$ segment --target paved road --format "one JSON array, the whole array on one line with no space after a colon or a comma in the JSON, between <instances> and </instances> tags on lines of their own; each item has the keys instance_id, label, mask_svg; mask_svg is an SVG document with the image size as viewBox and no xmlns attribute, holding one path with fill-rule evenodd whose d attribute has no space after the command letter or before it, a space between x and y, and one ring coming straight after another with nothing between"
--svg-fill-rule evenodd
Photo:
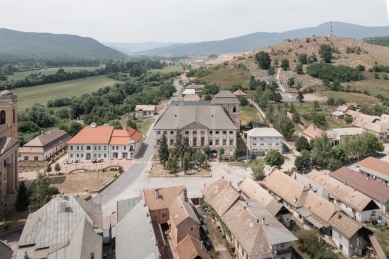
<instances>
[{"instance_id":1,"label":"paved road","mask_svg":"<svg viewBox=\"0 0 389 259\"><path fill-rule=\"evenodd\" d=\"M117 181L113 182L109 187L102 192L96 196L92 198L92 202L103 205L102 206L104 216L108 216L114 211L116 211L116 201L129 198L134 196L129 196L132 191L130 189L132 185L136 184L136 180L142 175L148 174L148 172L151 168L152 162L155 139L154 135L152 134L152 130L155 124L155 121L150 128L145 141L135 158L134 164L124 173L120 177ZM174 85L176 88L177 92L173 95L172 100L178 95L181 89L178 80L174 80ZM166 106L159 114L160 115L155 116L156 122L166 110Z\"/></svg>"}]
</instances>

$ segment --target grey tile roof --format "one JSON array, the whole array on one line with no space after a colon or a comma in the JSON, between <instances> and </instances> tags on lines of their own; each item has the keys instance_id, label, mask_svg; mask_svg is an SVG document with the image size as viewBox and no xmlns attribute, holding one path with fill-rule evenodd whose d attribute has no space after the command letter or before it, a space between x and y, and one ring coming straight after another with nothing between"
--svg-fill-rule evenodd
<instances>
[{"instance_id":1,"label":"grey tile roof","mask_svg":"<svg viewBox=\"0 0 389 259\"><path fill-rule=\"evenodd\" d=\"M119 259L158 259L160 255L158 248L156 245L157 240L149 213L149 209L144 202L139 202L116 226L116 258Z\"/></svg>"},{"instance_id":2,"label":"grey tile roof","mask_svg":"<svg viewBox=\"0 0 389 259\"><path fill-rule=\"evenodd\" d=\"M0 254L2 259L11 259L12 253L13 255L13 250L8 246L1 241L0 242Z\"/></svg>"},{"instance_id":3,"label":"grey tile roof","mask_svg":"<svg viewBox=\"0 0 389 259\"><path fill-rule=\"evenodd\" d=\"M212 99L212 104L240 104L240 102L234 94L229 91L222 91L220 92L214 96L213 101Z\"/></svg>"},{"instance_id":4,"label":"grey tile roof","mask_svg":"<svg viewBox=\"0 0 389 259\"><path fill-rule=\"evenodd\" d=\"M248 136L253 137L278 137L282 138L283 137L281 133L279 133L276 129L272 128L256 128L249 130L247 133Z\"/></svg>"},{"instance_id":5,"label":"grey tile roof","mask_svg":"<svg viewBox=\"0 0 389 259\"><path fill-rule=\"evenodd\" d=\"M171 102L170 102L169 106L211 106L211 101L173 101Z\"/></svg>"},{"instance_id":6,"label":"grey tile roof","mask_svg":"<svg viewBox=\"0 0 389 259\"><path fill-rule=\"evenodd\" d=\"M193 123L197 123L209 129L215 130L219 129L232 130L236 130L237 128L222 107L218 106L169 106L166 111L156 123L154 129L159 130L181 129Z\"/></svg>"},{"instance_id":7,"label":"grey tile roof","mask_svg":"<svg viewBox=\"0 0 389 259\"><path fill-rule=\"evenodd\" d=\"M130 212L142 199L141 195L140 197L136 197L124 200L118 201L117 202L117 222L118 222Z\"/></svg>"},{"instance_id":8,"label":"grey tile roof","mask_svg":"<svg viewBox=\"0 0 389 259\"><path fill-rule=\"evenodd\" d=\"M83 250L88 251L95 252L95 258L101 258L102 239L99 234L102 230L102 216L101 205L91 203L72 196L67 196L66 206L70 210L67 212L61 212L60 207L63 197L58 197L52 200L40 209L29 215L18 244L19 248L26 246L32 247L28 251L33 258L40 258L45 257L51 253L56 254L56 256L47 258L62 258L67 259L90 258L90 253L86 256ZM18 258L23 258L25 250L19 249L18 254ZM73 244L72 252L66 253L66 246ZM83 249L85 245L89 249Z\"/></svg>"}]
</instances>

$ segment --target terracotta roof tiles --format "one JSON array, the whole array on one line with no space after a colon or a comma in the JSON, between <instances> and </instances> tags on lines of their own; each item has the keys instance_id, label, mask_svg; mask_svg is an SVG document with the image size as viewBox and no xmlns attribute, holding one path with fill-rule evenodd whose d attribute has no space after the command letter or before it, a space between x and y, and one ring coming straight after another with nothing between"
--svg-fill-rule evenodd
<instances>
[{"instance_id":1,"label":"terracotta roof tiles","mask_svg":"<svg viewBox=\"0 0 389 259\"><path fill-rule=\"evenodd\" d=\"M97 127L86 126L77 134L70 140L69 139L68 144L109 144L114 127L112 126L95 126Z\"/></svg>"},{"instance_id":2,"label":"terracotta roof tiles","mask_svg":"<svg viewBox=\"0 0 389 259\"><path fill-rule=\"evenodd\" d=\"M171 205L175 198L181 194L184 188L184 186L173 186L169 187L153 189L147 189L142 191L142 195L144 198L145 202L151 211L155 210L166 209Z\"/></svg>"}]
</instances>

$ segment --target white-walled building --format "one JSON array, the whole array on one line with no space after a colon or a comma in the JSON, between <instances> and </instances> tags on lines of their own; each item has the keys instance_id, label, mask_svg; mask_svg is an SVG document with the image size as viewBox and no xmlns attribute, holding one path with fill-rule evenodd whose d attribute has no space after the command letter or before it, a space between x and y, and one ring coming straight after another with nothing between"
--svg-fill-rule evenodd
<instances>
[{"instance_id":1,"label":"white-walled building","mask_svg":"<svg viewBox=\"0 0 389 259\"><path fill-rule=\"evenodd\" d=\"M273 128L255 128L247 132L247 142L250 152L256 153L263 152L267 152L272 149L279 151L282 155L283 151L283 135Z\"/></svg>"},{"instance_id":2,"label":"white-walled building","mask_svg":"<svg viewBox=\"0 0 389 259\"><path fill-rule=\"evenodd\" d=\"M93 124L83 129L68 142L68 161L73 162L83 160L96 160L123 159L134 158L136 153L140 148L142 144L142 134L134 129L128 127L123 130L115 130L113 126L97 126Z\"/></svg>"}]
</instances>

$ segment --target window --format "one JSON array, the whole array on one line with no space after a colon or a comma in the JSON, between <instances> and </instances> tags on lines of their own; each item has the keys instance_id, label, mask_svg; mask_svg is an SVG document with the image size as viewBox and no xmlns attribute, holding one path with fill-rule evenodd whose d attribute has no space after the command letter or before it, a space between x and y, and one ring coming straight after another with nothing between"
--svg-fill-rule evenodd
<instances>
[{"instance_id":1,"label":"window","mask_svg":"<svg viewBox=\"0 0 389 259\"><path fill-rule=\"evenodd\" d=\"M272 146L272 143L268 143L268 146Z\"/></svg>"},{"instance_id":2,"label":"window","mask_svg":"<svg viewBox=\"0 0 389 259\"><path fill-rule=\"evenodd\" d=\"M257 144L258 143L253 143L253 146L256 146Z\"/></svg>"},{"instance_id":3,"label":"window","mask_svg":"<svg viewBox=\"0 0 389 259\"><path fill-rule=\"evenodd\" d=\"M357 246L361 246L362 244L362 237L358 237L357 240Z\"/></svg>"},{"instance_id":4,"label":"window","mask_svg":"<svg viewBox=\"0 0 389 259\"><path fill-rule=\"evenodd\" d=\"M256 140L256 138L253 138L253 140Z\"/></svg>"},{"instance_id":5,"label":"window","mask_svg":"<svg viewBox=\"0 0 389 259\"><path fill-rule=\"evenodd\" d=\"M157 131L157 134L160 134L160 131Z\"/></svg>"},{"instance_id":6,"label":"window","mask_svg":"<svg viewBox=\"0 0 389 259\"><path fill-rule=\"evenodd\" d=\"M281 138L276 138L277 141L281 140L279 139Z\"/></svg>"},{"instance_id":7,"label":"window","mask_svg":"<svg viewBox=\"0 0 389 259\"><path fill-rule=\"evenodd\" d=\"M160 140L157 140L157 145L160 145Z\"/></svg>"},{"instance_id":8,"label":"window","mask_svg":"<svg viewBox=\"0 0 389 259\"><path fill-rule=\"evenodd\" d=\"M197 134L197 131L193 131L193 134Z\"/></svg>"},{"instance_id":9,"label":"window","mask_svg":"<svg viewBox=\"0 0 389 259\"><path fill-rule=\"evenodd\" d=\"M94 146L94 150L98 149L96 148L98 147Z\"/></svg>"},{"instance_id":10,"label":"window","mask_svg":"<svg viewBox=\"0 0 389 259\"><path fill-rule=\"evenodd\" d=\"M264 139L265 138L261 138L259 139L263 141Z\"/></svg>"},{"instance_id":11,"label":"window","mask_svg":"<svg viewBox=\"0 0 389 259\"><path fill-rule=\"evenodd\" d=\"M99 159L101 156L101 154L98 154Z\"/></svg>"},{"instance_id":12,"label":"window","mask_svg":"<svg viewBox=\"0 0 389 259\"><path fill-rule=\"evenodd\" d=\"M97 154L94 154L95 159L97 156Z\"/></svg>"},{"instance_id":13,"label":"window","mask_svg":"<svg viewBox=\"0 0 389 259\"><path fill-rule=\"evenodd\" d=\"M73 154L70 154L70 158L73 158Z\"/></svg>"},{"instance_id":14,"label":"window","mask_svg":"<svg viewBox=\"0 0 389 259\"><path fill-rule=\"evenodd\" d=\"M167 213L162 213L162 218L163 218L167 217Z\"/></svg>"},{"instance_id":15,"label":"window","mask_svg":"<svg viewBox=\"0 0 389 259\"><path fill-rule=\"evenodd\" d=\"M98 150L101 150L101 146L98 146Z\"/></svg>"},{"instance_id":16,"label":"window","mask_svg":"<svg viewBox=\"0 0 389 259\"><path fill-rule=\"evenodd\" d=\"M83 158L83 154L81 154L81 158Z\"/></svg>"},{"instance_id":17,"label":"window","mask_svg":"<svg viewBox=\"0 0 389 259\"><path fill-rule=\"evenodd\" d=\"M226 145L226 140L223 140L223 145Z\"/></svg>"},{"instance_id":18,"label":"window","mask_svg":"<svg viewBox=\"0 0 389 259\"><path fill-rule=\"evenodd\" d=\"M229 134L233 134L233 131L229 131Z\"/></svg>"},{"instance_id":19,"label":"window","mask_svg":"<svg viewBox=\"0 0 389 259\"><path fill-rule=\"evenodd\" d=\"M2 125L6 123L6 113L3 109L0 114L0 124Z\"/></svg>"},{"instance_id":20,"label":"window","mask_svg":"<svg viewBox=\"0 0 389 259\"><path fill-rule=\"evenodd\" d=\"M216 131L216 134L219 134L219 131Z\"/></svg>"},{"instance_id":21,"label":"window","mask_svg":"<svg viewBox=\"0 0 389 259\"><path fill-rule=\"evenodd\" d=\"M276 146L279 146L280 144L281 143L276 143Z\"/></svg>"},{"instance_id":22,"label":"window","mask_svg":"<svg viewBox=\"0 0 389 259\"><path fill-rule=\"evenodd\" d=\"M260 146L264 146L264 143L260 143Z\"/></svg>"},{"instance_id":23,"label":"window","mask_svg":"<svg viewBox=\"0 0 389 259\"><path fill-rule=\"evenodd\" d=\"M87 150L91 150L91 146L87 146L86 149Z\"/></svg>"},{"instance_id":24,"label":"window","mask_svg":"<svg viewBox=\"0 0 389 259\"><path fill-rule=\"evenodd\" d=\"M76 157L79 158L79 154L77 154Z\"/></svg>"},{"instance_id":25,"label":"window","mask_svg":"<svg viewBox=\"0 0 389 259\"><path fill-rule=\"evenodd\" d=\"M36 156L34 156L34 161L38 161L38 157Z\"/></svg>"},{"instance_id":26,"label":"window","mask_svg":"<svg viewBox=\"0 0 389 259\"><path fill-rule=\"evenodd\" d=\"M189 138L185 138L185 140L188 144L189 142Z\"/></svg>"},{"instance_id":27,"label":"window","mask_svg":"<svg viewBox=\"0 0 389 259\"><path fill-rule=\"evenodd\" d=\"M185 134L189 134L189 131L185 131Z\"/></svg>"},{"instance_id":28,"label":"window","mask_svg":"<svg viewBox=\"0 0 389 259\"><path fill-rule=\"evenodd\" d=\"M81 146L81 150L83 150L83 146Z\"/></svg>"},{"instance_id":29,"label":"window","mask_svg":"<svg viewBox=\"0 0 389 259\"><path fill-rule=\"evenodd\" d=\"M210 131L210 134L213 134L213 131Z\"/></svg>"},{"instance_id":30,"label":"window","mask_svg":"<svg viewBox=\"0 0 389 259\"><path fill-rule=\"evenodd\" d=\"M376 211L372 211L371 214L371 216L375 216L376 215Z\"/></svg>"},{"instance_id":31,"label":"window","mask_svg":"<svg viewBox=\"0 0 389 259\"><path fill-rule=\"evenodd\" d=\"M79 146L77 146L77 150L79 150Z\"/></svg>"},{"instance_id":32,"label":"window","mask_svg":"<svg viewBox=\"0 0 389 259\"><path fill-rule=\"evenodd\" d=\"M29 157L28 156L24 156L24 160L28 160Z\"/></svg>"},{"instance_id":33,"label":"window","mask_svg":"<svg viewBox=\"0 0 389 259\"><path fill-rule=\"evenodd\" d=\"M16 123L16 111L17 110L13 109L13 123Z\"/></svg>"},{"instance_id":34,"label":"window","mask_svg":"<svg viewBox=\"0 0 389 259\"><path fill-rule=\"evenodd\" d=\"M174 144L174 140L172 138L170 141L170 145L173 145Z\"/></svg>"},{"instance_id":35,"label":"window","mask_svg":"<svg viewBox=\"0 0 389 259\"><path fill-rule=\"evenodd\" d=\"M216 145L219 145L219 140L216 140Z\"/></svg>"},{"instance_id":36,"label":"window","mask_svg":"<svg viewBox=\"0 0 389 259\"><path fill-rule=\"evenodd\" d=\"M170 131L170 134L174 134L174 132L172 131Z\"/></svg>"},{"instance_id":37,"label":"window","mask_svg":"<svg viewBox=\"0 0 389 259\"><path fill-rule=\"evenodd\" d=\"M191 227L191 231L193 231L193 227Z\"/></svg>"},{"instance_id":38,"label":"window","mask_svg":"<svg viewBox=\"0 0 389 259\"><path fill-rule=\"evenodd\" d=\"M223 134L227 134L227 131L223 131Z\"/></svg>"},{"instance_id":39,"label":"window","mask_svg":"<svg viewBox=\"0 0 389 259\"><path fill-rule=\"evenodd\" d=\"M213 145L213 141L211 139L209 142L210 147L211 146Z\"/></svg>"},{"instance_id":40,"label":"window","mask_svg":"<svg viewBox=\"0 0 389 259\"><path fill-rule=\"evenodd\" d=\"M267 139L271 141L272 139L273 138L269 138Z\"/></svg>"},{"instance_id":41,"label":"window","mask_svg":"<svg viewBox=\"0 0 389 259\"><path fill-rule=\"evenodd\" d=\"M205 134L205 131L201 131L201 134Z\"/></svg>"},{"instance_id":42,"label":"window","mask_svg":"<svg viewBox=\"0 0 389 259\"><path fill-rule=\"evenodd\" d=\"M229 140L229 144L230 146L233 145L233 140Z\"/></svg>"},{"instance_id":43,"label":"window","mask_svg":"<svg viewBox=\"0 0 389 259\"><path fill-rule=\"evenodd\" d=\"M70 146L70 150L73 150L73 146Z\"/></svg>"},{"instance_id":44,"label":"window","mask_svg":"<svg viewBox=\"0 0 389 259\"><path fill-rule=\"evenodd\" d=\"M165 131L162 133L167 134L167 131Z\"/></svg>"},{"instance_id":45,"label":"window","mask_svg":"<svg viewBox=\"0 0 389 259\"><path fill-rule=\"evenodd\" d=\"M104 150L107 150L107 148L108 147L104 146Z\"/></svg>"},{"instance_id":46,"label":"window","mask_svg":"<svg viewBox=\"0 0 389 259\"><path fill-rule=\"evenodd\" d=\"M204 138L201 138L201 146L204 146L205 140Z\"/></svg>"},{"instance_id":47,"label":"window","mask_svg":"<svg viewBox=\"0 0 389 259\"><path fill-rule=\"evenodd\" d=\"M104 154L104 158L108 157L107 156L107 154Z\"/></svg>"},{"instance_id":48,"label":"window","mask_svg":"<svg viewBox=\"0 0 389 259\"><path fill-rule=\"evenodd\" d=\"M197 138L193 138L193 146L197 146Z\"/></svg>"}]
</instances>

